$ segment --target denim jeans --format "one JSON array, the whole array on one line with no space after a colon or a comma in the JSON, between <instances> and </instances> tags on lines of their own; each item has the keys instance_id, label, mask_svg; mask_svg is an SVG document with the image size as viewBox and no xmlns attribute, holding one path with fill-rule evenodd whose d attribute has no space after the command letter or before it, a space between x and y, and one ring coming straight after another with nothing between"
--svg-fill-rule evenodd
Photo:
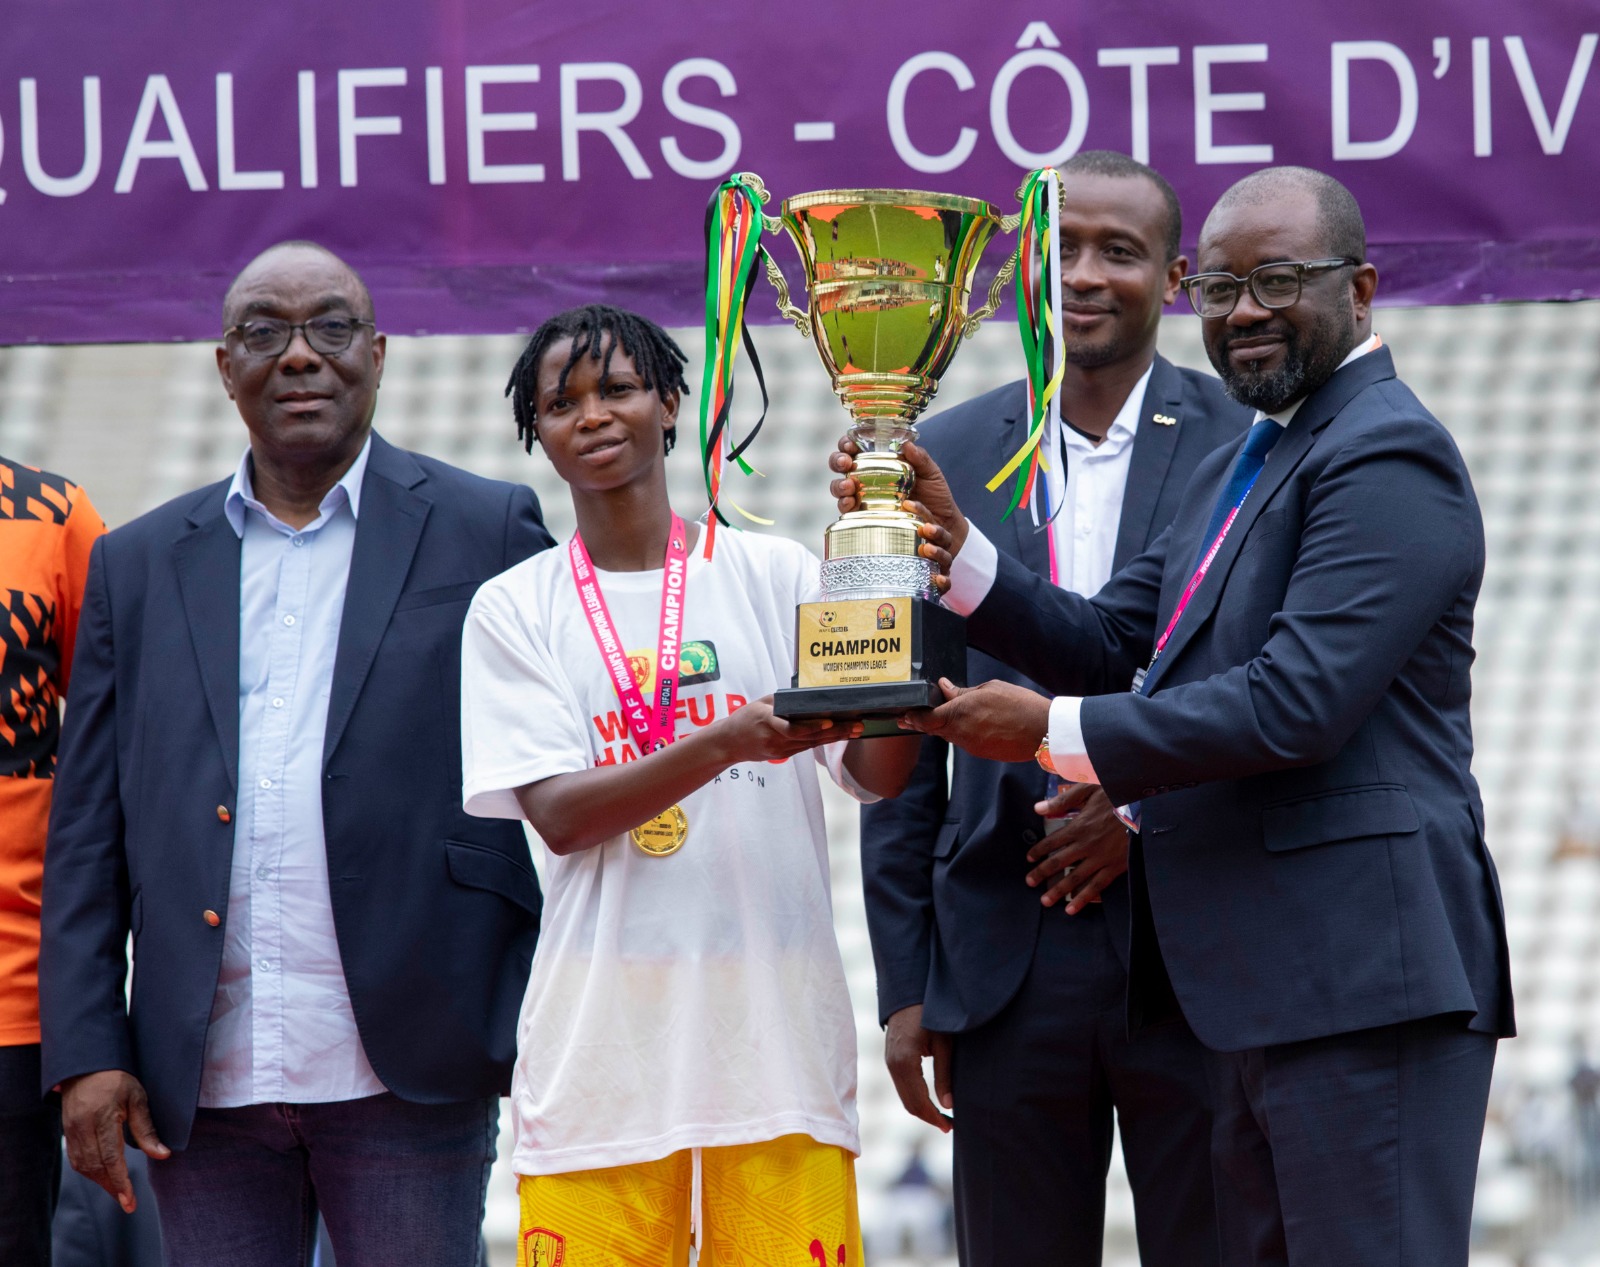
<instances>
[{"instance_id":1,"label":"denim jeans","mask_svg":"<svg viewBox=\"0 0 1600 1267\"><path fill-rule=\"evenodd\" d=\"M269 1104L227 1109L199 1109L187 1149L150 1165L168 1267L310 1267L315 1246L317 1213L325 1223L339 1267L476 1267L489 1171L495 1156L499 1113L498 1098L442 1105L413 1104L385 1094L356 1100L316 1104Z\"/></svg>"},{"instance_id":2,"label":"denim jeans","mask_svg":"<svg viewBox=\"0 0 1600 1267\"><path fill-rule=\"evenodd\" d=\"M61 1140L59 1096L40 1094L40 1045L0 1046L0 1263L8 1267L46 1267L50 1262L50 1222L56 1202L61 1170Z\"/></svg>"}]
</instances>

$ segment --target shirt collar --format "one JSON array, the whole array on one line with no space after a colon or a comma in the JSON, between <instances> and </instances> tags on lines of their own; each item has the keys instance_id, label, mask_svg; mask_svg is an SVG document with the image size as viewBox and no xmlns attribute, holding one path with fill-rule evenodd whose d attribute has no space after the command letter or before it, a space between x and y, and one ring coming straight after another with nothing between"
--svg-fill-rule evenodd
<instances>
[{"instance_id":1,"label":"shirt collar","mask_svg":"<svg viewBox=\"0 0 1600 1267\"><path fill-rule=\"evenodd\" d=\"M1069 445L1099 452L1114 452L1135 437L1138 428L1143 403L1153 371L1154 360L1131 390L1107 431L1105 437L1098 446L1070 428L1065 428L1066 441Z\"/></svg>"},{"instance_id":2,"label":"shirt collar","mask_svg":"<svg viewBox=\"0 0 1600 1267\"><path fill-rule=\"evenodd\" d=\"M225 496L224 513L236 535L243 539L247 509L253 509L274 523L279 522L255 496L251 471L251 450L248 446L241 458ZM359 453L343 476L325 495L319 508L321 516L329 515L342 504L348 504L353 518L358 519L362 483L371 448L370 432Z\"/></svg>"},{"instance_id":3,"label":"shirt collar","mask_svg":"<svg viewBox=\"0 0 1600 1267\"><path fill-rule=\"evenodd\" d=\"M1269 417L1286 429L1302 404L1309 397L1308 393L1276 413L1269 415L1257 410L1253 423ZM1380 338L1375 332L1365 341L1353 349L1336 368L1336 372L1360 358L1379 348L1383 344Z\"/></svg>"}]
</instances>

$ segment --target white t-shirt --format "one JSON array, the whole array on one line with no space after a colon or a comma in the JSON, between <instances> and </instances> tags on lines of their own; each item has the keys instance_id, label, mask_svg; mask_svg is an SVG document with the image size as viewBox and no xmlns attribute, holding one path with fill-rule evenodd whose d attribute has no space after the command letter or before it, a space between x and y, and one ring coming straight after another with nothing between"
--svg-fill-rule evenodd
<instances>
[{"instance_id":1,"label":"white t-shirt","mask_svg":"<svg viewBox=\"0 0 1600 1267\"><path fill-rule=\"evenodd\" d=\"M534 1176L657 1160L680 1149L757 1142L797 1133L858 1153L854 1020L833 928L826 837L815 763L804 757L780 763L741 762L683 800L688 840L675 855L647 856L625 834L565 858L546 853L546 889L542 928L520 1017L513 1097L516 1172ZM468 612L463 643L462 719L465 808L475 816L523 818L512 789L541 779L638 757L574 586L566 548L545 551L484 584ZM796 604L815 596L820 563L805 547L779 537L719 533L712 562L693 550L687 576L676 734L681 737L790 682ZM647 701L652 698L662 571L599 574L606 602ZM842 786L864 799L842 770L843 744L815 750Z\"/></svg>"}]
</instances>

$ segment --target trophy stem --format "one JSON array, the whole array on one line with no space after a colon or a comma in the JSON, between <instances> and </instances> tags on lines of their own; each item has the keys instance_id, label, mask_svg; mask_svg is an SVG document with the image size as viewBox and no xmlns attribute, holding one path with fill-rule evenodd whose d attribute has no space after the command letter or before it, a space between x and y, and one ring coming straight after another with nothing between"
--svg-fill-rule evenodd
<instances>
[{"instance_id":1,"label":"trophy stem","mask_svg":"<svg viewBox=\"0 0 1600 1267\"><path fill-rule=\"evenodd\" d=\"M862 417L852 423L848 433L864 453L883 453L898 454L901 447L908 442L915 442L917 435L915 424L901 417Z\"/></svg>"},{"instance_id":2,"label":"trophy stem","mask_svg":"<svg viewBox=\"0 0 1600 1267\"><path fill-rule=\"evenodd\" d=\"M854 474L860 487L859 508L846 514L826 529L822 587L825 599L892 597L898 595L932 596L933 567L919 553L918 518L901 507L914 486L914 473L898 453L902 444L915 439L915 427L904 419L879 418L857 421L850 433L861 448Z\"/></svg>"}]
</instances>

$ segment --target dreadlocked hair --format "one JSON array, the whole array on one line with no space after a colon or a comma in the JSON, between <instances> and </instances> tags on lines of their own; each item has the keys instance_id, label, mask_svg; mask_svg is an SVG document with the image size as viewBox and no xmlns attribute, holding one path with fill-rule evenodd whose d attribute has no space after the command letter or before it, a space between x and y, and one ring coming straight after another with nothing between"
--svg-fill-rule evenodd
<instances>
[{"instance_id":1,"label":"dreadlocked hair","mask_svg":"<svg viewBox=\"0 0 1600 1267\"><path fill-rule=\"evenodd\" d=\"M653 389L664 404L670 394L688 395L688 387L682 371L687 362L686 354L663 328L643 316L608 305L592 304L567 310L545 321L532 336L513 369L504 393L511 398L519 438L529 454L538 436L536 407L538 370L545 352L563 339L571 339L571 349L558 379L558 389L564 391L571 370L584 355L601 362L602 383L609 374L612 355L618 346L631 359L645 386ZM676 426L663 431L665 451L670 454L676 439Z\"/></svg>"}]
</instances>

